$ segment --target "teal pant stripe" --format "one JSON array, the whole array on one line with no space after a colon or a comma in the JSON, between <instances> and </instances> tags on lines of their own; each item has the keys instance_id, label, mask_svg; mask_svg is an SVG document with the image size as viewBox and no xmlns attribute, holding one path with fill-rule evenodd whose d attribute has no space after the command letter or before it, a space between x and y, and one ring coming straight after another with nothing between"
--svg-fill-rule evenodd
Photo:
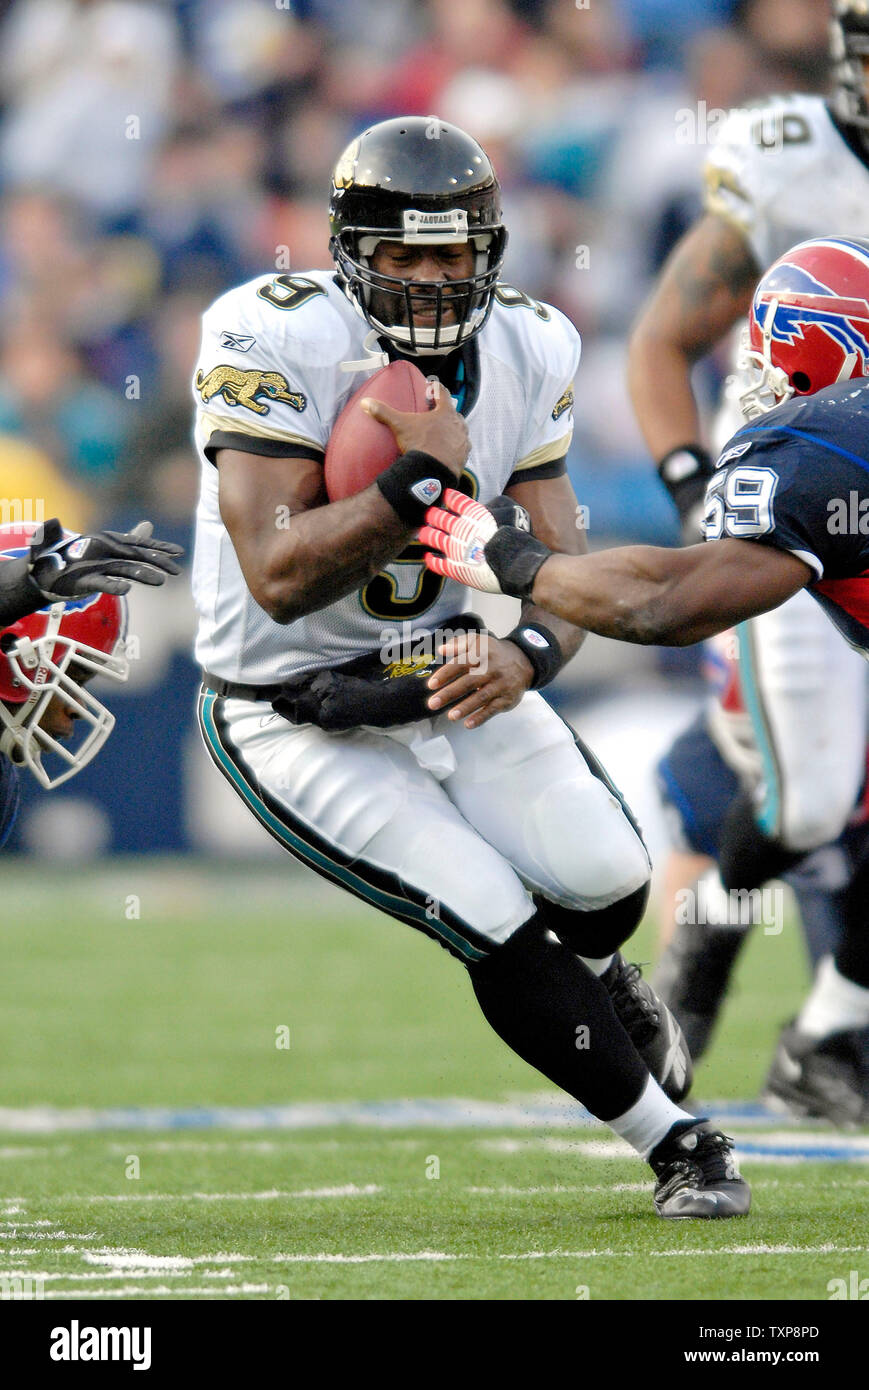
<instances>
[{"instance_id":1,"label":"teal pant stripe","mask_svg":"<svg viewBox=\"0 0 869 1390\"><path fill-rule=\"evenodd\" d=\"M209 691L203 695L200 706L201 724L211 754L257 817L285 847L320 873L337 880L346 888L392 916L421 927L428 933L442 938L454 952L470 963L482 959L487 954L474 946L436 918L428 917L425 910L403 897L389 894L371 885L363 878L346 869L296 835L269 808L245 778L225 750L214 722L213 706L219 696Z\"/></svg>"},{"instance_id":2,"label":"teal pant stripe","mask_svg":"<svg viewBox=\"0 0 869 1390\"><path fill-rule=\"evenodd\" d=\"M752 724L756 744L761 757L765 790L764 799L756 818L759 825L766 835L774 837L779 833L781 806L781 779L758 684L752 637L748 622L743 622L736 628L739 645L739 665L742 691Z\"/></svg>"}]
</instances>

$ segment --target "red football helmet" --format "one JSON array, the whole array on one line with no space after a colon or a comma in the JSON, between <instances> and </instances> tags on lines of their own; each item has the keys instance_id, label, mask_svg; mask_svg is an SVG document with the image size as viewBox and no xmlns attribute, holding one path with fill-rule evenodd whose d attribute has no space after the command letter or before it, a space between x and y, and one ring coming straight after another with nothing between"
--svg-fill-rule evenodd
<instances>
[{"instance_id":1,"label":"red football helmet","mask_svg":"<svg viewBox=\"0 0 869 1390\"><path fill-rule=\"evenodd\" d=\"M125 682L129 669L125 653L126 603L114 595L96 593L64 602L60 600L24 617L0 633L0 753L28 767L43 787L52 789L76 774L97 754L114 726L114 717L84 685L84 680L98 673ZM81 723L77 737L69 747L39 726L53 697L59 696L65 708ZM32 524L0 525L0 562L27 556L37 526ZM52 753L54 770L44 768L43 754Z\"/></svg>"},{"instance_id":2,"label":"red football helmet","mask_svg":"<svg viewBox=\"0 0 869 1390\"><path fill-rule=\"evenodd\" d=\"M740 369L756 369L761 374L738 396L745 419L755 419L794 395L810 395L834 383L869 375L869 240L830 237L802 242L777 260L763 276L755 291L738 363Z\"/></svg>"}]
</instances>

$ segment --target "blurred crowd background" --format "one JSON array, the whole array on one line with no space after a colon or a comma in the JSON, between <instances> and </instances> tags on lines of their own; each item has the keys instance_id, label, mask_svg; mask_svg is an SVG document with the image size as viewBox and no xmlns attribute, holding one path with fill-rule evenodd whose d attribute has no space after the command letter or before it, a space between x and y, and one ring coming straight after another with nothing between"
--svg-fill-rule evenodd
<instances>
[{"instance_id":1,"label":"blurred crowd background","mask_svg":"<svg viewBox=\"0 0 869 1390\"><path fill-rule=\"evenodd\" d=\"M191 371L198 352L200 312L218 293L260 272L329 266L327 208L330 169L341 150L368 123L399 114L438 115L467 129L486 147L500 176L510 237L504 279L566 311L584 335L570 476L588 509L592 544L628 539L676 542L675 514L652 469L633 419L624 382L626 332L668 250L699 211L700 167L717 112L776 91L825 89L829 0L173 0L0 0L0 499L39 498L72 527L153 519L158 534L188 542L199 477L192 441ZM18 844L47 854L220 843L220 824L204 833L198 755L189 750L194 689L189 598L177 584L135 600L133 629L142 632L142 655L126 695L110 694L120 723L100 761L53 798L37 796L22 820ZM565 687L574 701L590 698L617 675L648 681L663 665L690 682L697 655L662 656L598 642L573 665ZM698 387L711 398L724 360L703 364ZM141 786L130 788L130 759L141 772ZM147 727L178 733L150 739Z\"/></svg>"}]
</instances>

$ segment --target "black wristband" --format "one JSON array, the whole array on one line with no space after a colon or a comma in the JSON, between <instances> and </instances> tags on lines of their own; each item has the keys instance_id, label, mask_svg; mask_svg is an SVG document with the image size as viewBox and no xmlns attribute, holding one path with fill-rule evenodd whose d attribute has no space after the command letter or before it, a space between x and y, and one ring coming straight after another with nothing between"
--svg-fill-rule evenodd
<instances>
[{"instance_id":1,"label":"black wristband","mask_svg":"<svg viewBox=\"0 0 869 1390\"><path fill-rule=\"evenodd\" d=\"M425 452L413 450L401 456L375 480L383 496L396 512L401 520L410 526L419 527L423 525L427 509L441 501L445 488L457 486L458 480L454 472L443 463Z\"/></svg>"},{"instance_id":2,"label":"black wristband","mask_svg":"<svg viewBox=\"0 0 869 1390\"><path fill-rule=\"evenodd\" d=\"M19 558L3 562L0 566L0 629L9 627L23 617L37 611L52 601L32 578L28 559Z\"/></svg>"},{"instance_id":3,"label":"black wristband","mask_svg":"<svg viewBox=\"0 0 869 1390\"><path fill-rule=\"evenodd\" d=\"M529 600L539 570L552 554L545 544L526 531L512 526L501 526L486 544L484 550L485 558L496 577L502 592L510 596Z\"/></svg>"},{"instance_id":4,"label":"black wristband","mask_svg":"<svg viewBox=\"0 0 869 1390\"><path fill-rule=\"evenodd\" d=\"M518 646L534 667L535 675L530 688L536 690L548 685L556 676L566 661L557 638L548 628L538 623L521 623L502 640L511 642Z\"/></svg>"},{"instance_id":5,"label":"black wristband","mask_svg":"<svg viewBox=\"0 0 869 1390\"><path fill-rule=\"evenodd\" d=\"M712 460L707 450L695 442L673 448L658 462L657 471L678 510L680 518L683 523L690 518L692 514L705 497L707 483L714 471Z\"/></svg>"}]
</instances>

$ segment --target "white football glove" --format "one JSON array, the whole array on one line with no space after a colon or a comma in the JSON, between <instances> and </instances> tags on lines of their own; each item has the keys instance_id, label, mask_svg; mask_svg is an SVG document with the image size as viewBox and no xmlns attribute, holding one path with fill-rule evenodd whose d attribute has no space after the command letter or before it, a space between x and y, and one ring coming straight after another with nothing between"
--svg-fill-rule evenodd
<instances>
[{"instance_id":1,"label":"white football glove","mask_svg":"<svg viewBox=\"0 0 869 1390\"><path fill-rule=\"evenodd\" d=\"M496 575L485 560L484 545L498 530L498 522L487 508L455 489L447 488L442 497L447 509L432 506L426 513L426 525L419 531L418 539L431 550L425 556L425 565L432 571L484 592L498 594L502 592Z\"/></svg>"},{"instance_id":2,"label":"white football glove","mask_svg":"<svg viewBox=\"0 0 869 1390\"><path fill-rule=\"evenodd\" d=\"M425 557L425 565L434 572L485 592L529 598L537 572L552 552L532 535L527 511L507 497L494 498L491 510L454 489L446 489L442 499L447 509L432 506L426 513L426 525L419 532L419 540L430 548Z\"/></svg>"}]
</instances>

